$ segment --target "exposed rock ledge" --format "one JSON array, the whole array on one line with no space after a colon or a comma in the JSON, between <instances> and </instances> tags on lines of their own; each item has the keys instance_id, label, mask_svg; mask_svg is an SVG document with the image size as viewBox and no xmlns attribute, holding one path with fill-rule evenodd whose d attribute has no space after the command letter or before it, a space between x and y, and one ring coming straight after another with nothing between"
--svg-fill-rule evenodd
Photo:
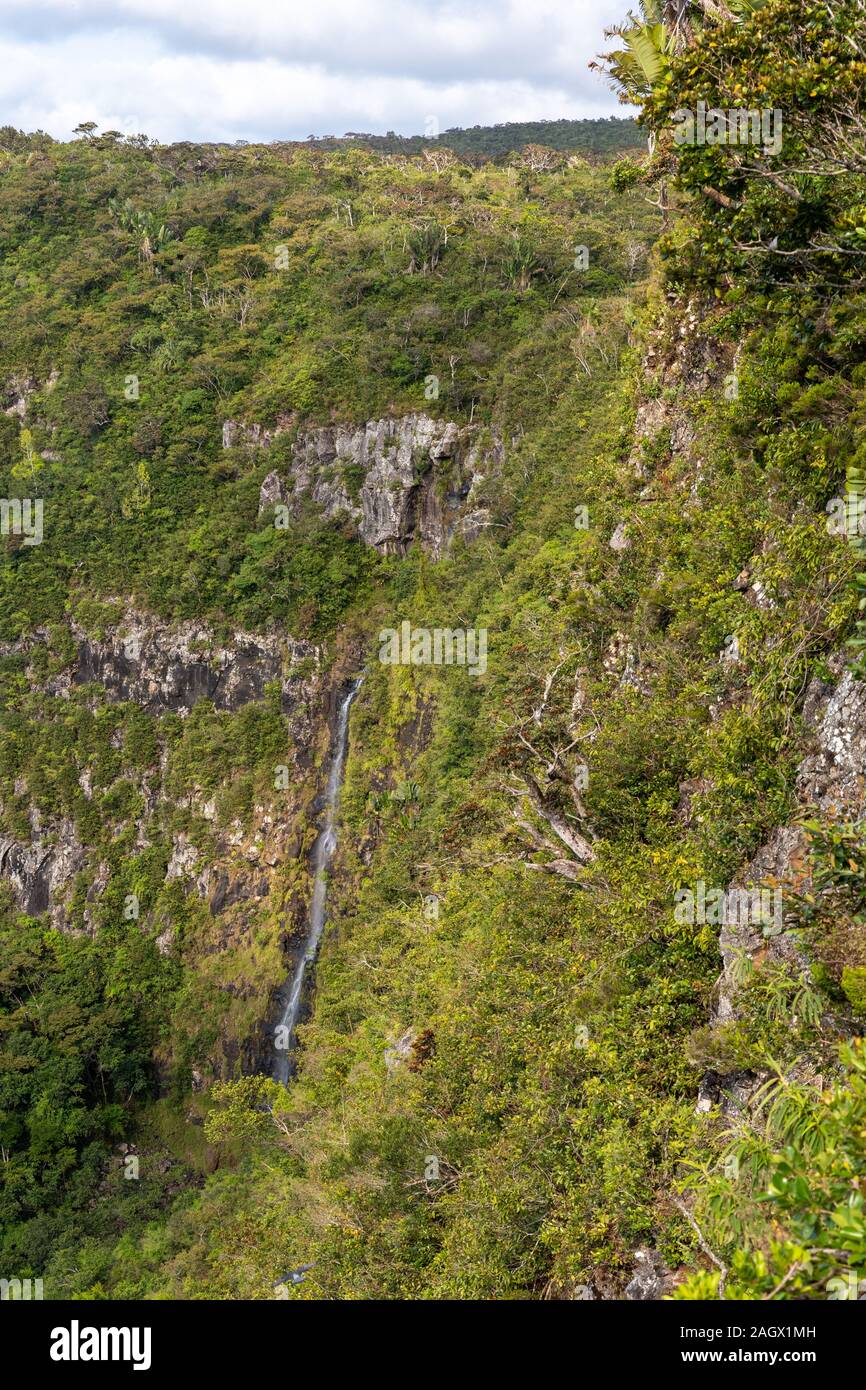
<instances>
[{"instance_id":1,"label":"exposed rock ledge","mask_svg":"<svg viewBox=\"0 0 866 1390\"><path fill-rule=\"evenodd\" d=\"M44 836L37 830L30 844L23 845L10 838L0 836L0 876L10 882L19 910L34 918L54 907L56 900L85 862L85 852L72 823L64 818L53 835ZM52 916L52 926L59 926L63 919L61 913L58 917Z\"/></svg>"},{"instance_id":2,"label":"exposed rock ledge","mask_svg":"<svg viewBox=\"0 0 866 1390\"><path fill-rule=\"evenodd\" d=\"M207 627L194 621L173 625L128 609L123 620L102 639L92 638L73 621L69 627L78 649L74 664L41 687L49 694L62 695L72 686L93 683L103 685L109 700L133 701L152 714L171 710L186 714L200 698L211 700L217 708L231 711L263 696L267 683L281 683L283 709L289 713L305 677L299 669L303 661L308 671L319 668L321 651L313 644L288 637L235 632L228 644L218 642ZM38 629L33 638L10 644L0 644L0 655L29 650L48 636Z\"/></svg>"},{"instance_id":3,"label":"exposed rock ledge","mask_svg":"<svg viewBox=\"0 0 866 1390\"><path fill-rule=\"evenodd\" d=\"M461 426L419 413L369 421L361 427L329 426L300 432L294 441L286 477L276 470L267 475L261 487L260 513L282 504L293 518L299 516L306 500L328 519L346 518L355 526L362 541L385 554L402 554L414 538L437 557L458 533L472 540L488 522L488 511L482 500L482 486L501 469L503 455L502 441L479 426ZM227 447L243 442L254 447L268 448L279 431L272 432L226 420L222 440Z\"/></svg>"},{"instance_id":4,"label":"exposed rock ledge","mask_svg":"<svg viewBox=\"0 0 866 1390\"><path fill-rule=\"evenodd\" d=\"M796 783L797 799L803 809L814 810L829 820L857 820L865 814L864 773L866 766L866 685L845 670L835 686L814 679L806 693L802 717L811 734L811 747L798 768ZM738 963L744 957L770 965L786 965L800 972L809 968L788 931L766 935L760 925L746 919L723 926L719 935L723 969L717 986L717 1002L710 1021L715 1028L736 1021L738 1014ZM808 837L800 825L795 823L778 827L754 857L733 888L752 888L767 882L795 891L809 890ZM765 1078L747 1071L722 1075L712 1072L703 1077L696 1108L706 1113L718 1106L721 1114L732 1121L749 1112L751 1099ZM791 1074L807 1076L811 1069L810 1058L804 1056ZM841 657L831 663L841 672Z\"/></svg>"},{"instance_id":5,"label":"exposed rock ledge","mask_svg":"<svg viewBox=\"0 0 866 1390\"><path fill-rule=\"evenodd\" d=\"M231 900L260 898L268 889L257 887L263 871L283 859L306 778L314 776L314 761L332 697L322 686L321 652L314 645L285 636L234 633L228 642L219 642L205 625L190 622L175 626L127 607L124 617L100 639L90 637L74 622L69 625L77 649L71 663L57 675L43 681L29 668L31 684L61 699L78 685L101 684L109 701L132 701L156 717L171 710L185 717L199 699L210 699L219 710L234 711L263 697L267 683L279 684L287 732L287 758L292 766L292 789L277 821L267 807L256 807L256 823L246 836L242 830L216 832L218 866L240 860L233 868L231 892L225 883L218 893L206 875L199 874L196 890L212 899L212 913L222 912ZM44 825L34 807L30 808L30 841L0 834L0 878L11 886L18 908L32 917L48 913L53 926L64 930L69 924L69 891L76 876L91 858L71 821L62 818ZM41 629L17 643L0 643L0 655L28 655L50 639L46 630ZM183 855L184 842L174 845L168 878L193 877L194 855ZM144 777L139 787L150 817L155 812L157 798ZM249 839L249 877L256 879L255 890L242 879L246 860L240 849ZM94 901L105 885L96 874L87 901ZM149 844L146 820L139 828L139 845ZM213 810L204 802L200 810L205 819L213 819ZM86 770L81 784L89 797Z\"/></svg>"},{"instance_id":6,"label":"exposed rock ledge","mask_svg":"<svg viewBox=\"0 0 866 1390\"><path fill-rule=\"evenodd\" d=\"M798 768L796 788L800 806L813 808L829 819L859 819L864 812L864 770L866 766L866 686L846 670L835 687L814 680L807 690L803 718L812 732L812 747ZM736 962L742 951L752 957L761 950L772 961L802 964L787 932L767 937L750 921L721 928L720 942L724 969L720 980L716 1022L723 1023L736 1017ZM744 886L770 881L796 888L804 886L807 876L807 836L798 824L779 827L752 860L744 877Z\"/></svg>"}]
</instances>

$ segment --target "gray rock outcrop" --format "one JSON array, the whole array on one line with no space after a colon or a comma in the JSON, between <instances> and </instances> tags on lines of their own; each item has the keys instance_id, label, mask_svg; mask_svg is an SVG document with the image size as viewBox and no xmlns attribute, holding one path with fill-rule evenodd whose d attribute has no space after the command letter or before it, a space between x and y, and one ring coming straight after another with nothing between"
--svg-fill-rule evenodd
<instances>
[{"instance_id":1,"label":"gray rock outcrop","mask_svg":"<svg viewBox=\"0 0 866 1390\"><path fill-rule=\"evenodd\" d=\"M321 652L312 644L284 636L238 632L222 642L202 623L169 624L128 606L120 622L95 639L74 622L69 625L75 644L74 658L61 672L44 680L37 675L37 663L27 669L30 680L46 694L64 700L76 686L101 686L108 702L131 701L156 718L171 711L185 717L200 699L210 700L218 710L232 712L264 697L268 683L279 685L287 733L287 762L291 763L291 789L286 793L285 822L265 806L256 806L250 830L213 828L218 861L232 864L232 874L218 882L183 833L173 842L166 881L183 880L218 913L235 902L259 900L267 892L257 860L261 857L267 869L281 861L292 834L291 824L306 777L313 776L316 751L327 711L322 708ZM18 834L0 835L0 877L10 886L19 910L33 917L48 913L53 926L62 930L70 926L69 905L73 882L81 870L93 868L92 852L82 843L75 824L65 817L43 824L35 807L30 808L30 839ZM140 777L137 788L146 807L137 842L141 849L151 843L150 826L164 792L152 789L147 775ZM48 630L39 629L20 642L0 644L0 655L17 654L25 658L50 641ZM202 795L194 807L205 821L213 821L215 809ZM87 896L88 905L100 897L105 881L97 871ZM86 799L93 795L87 768L78 778ZM84 913L85 927L91 922L89 906ZM168 950L170 934L159 944ZM22 781L15 793L27 791Z\"/></svg>"},{"instance_id":2,"label":"gray rock outcrop","mask_svg":"<svg viewBox=\"0 0 866 1390\"><path fill-rule=\"evenodd\" d=\"M863 815L866 780L866 685L845 670L836 686L813 680L806 693L803 719L812 733L812 747L799 766L796 781L797 801L831 819L856 819ZM736 1019L737 963L744 954L752 959L759 953L769 962L804 968L805 964L790 935L784 931L768 932L750 918L721 927L720 942L723 963L714 1022L723 1023ZM750 862L742 878L742 886L750 887L769 882L796 889L803 886L808 876L808 844L806 834L797 823L778 827Z\"/></svg>"},{"instance_id":3,"label":"gray rock outcrop","mask_svg":"<svg viewBox=\"0 0 866 1390\"><path fill-rule=\"evenodd\" d=\"M191 622L173 625L127 607L123 619L102 638L94 638L73 621L69 626L78 651L73 665L42 685L47 694L63 696L73 686L101 684L109 701L132 701L151 714L173 711L185 714L201 699L211 700L216 708L231 711L264 696L266 685L278 681L282 687L284 711L290 710L302 679L297 672L300 665L316 668L321 656L316 645L289 637L234 632L229 642L219 642L204 624ZM33 637L18 643L0 644L0 655L27 650L47 640L47 632L38 629Z\"/></svg>"},{"instance_id":4,"label":"gray rock outcrop","mask_svg":"<svg viewBox=\"0 0 866 1390\"><path fill-rule=\"evenodd\" d=\"M476 426L460 426L419 413L368 421L363 427L329 426L300 432L294 442L290 466L285 477L275 470L266 476L260 491L260 514L282 504L293 518L301 515L305 502L327 519L347 518L363 541L383 554L401 555L415 538L436 557L442 553L456 533L473 540L489 520L482 494L484 484L500 470L503 458L502 442Z\"/></svg>"},{"instance_id":5,"label":"gray rock outcrop","mask_svg":"<svg viewBox=\"0 0 866 1390\"><path fill-rule=\"evenodd\" d=\"M0 836L0 874L11 886L20 910L30 916L38 916L58 906L58 901L85 860L85 853L71 821L62 820L52 835L35 834L29 843L23 844L10 837ZM63 916L60 912L58 920L52 915L52 925L58 925Z\"/></svg>"},{"instance_id":6,"label":"gray rock outcrop","mask_svg":"<svg viewBox=\"0 0 866 1390\"><path fill-rule=\"evenodd\" d=\"M635 1263L631 1279L624 1289L624 1298L628 1301L658 1301L671 1293L676 1284L676 1276L665 1264L656 1251L648 1248L638 1248L634 1254Z\"/></svg>"}]
</instances>

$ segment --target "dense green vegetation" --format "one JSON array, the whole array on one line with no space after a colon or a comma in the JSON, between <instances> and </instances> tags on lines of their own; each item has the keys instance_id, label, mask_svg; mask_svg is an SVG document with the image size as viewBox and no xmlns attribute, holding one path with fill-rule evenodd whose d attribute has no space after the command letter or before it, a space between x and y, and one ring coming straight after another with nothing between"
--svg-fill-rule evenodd
<instances>
[{"instance_id":1,"label":"dense green vegetation","mask_svg":"<svg viewBox=\"0 0 866 1390\"><path fill-rule=\"evenodd\" d=\"M200 903L162 880L173 834L209 835L191 808L197 792L224 797L222 816L247 818L281 746L278 712L266 701L228 717L202 705L186 720L28 688L20 653L6 655L0 733L2 831L24 835L30 806L69 818L108 881L94 934L62 938L5 904L0 963L0 1119L9 1213L0 1250L59 1296L269 1298L286 1267L315 1265L291 1298L572 1298L583 1284L620 1296L641 1245L681 1272L677 1298L847 1298L866 1273L863 1016L866 1009L863 827L812 816L809 872L788 890L786 928L812 965L741 962L736 1017L716 1026L719 925L680 920L674 896L686 884L729 885L776 828L798 815L794 773L807 745L801 706L811 680L839 674L839 654L857 633L859 548L829 533L824 508L863 464L862 143L858 143L866 18L856 0L833 6L770 0L719 19L694 6L687 31L664 30L666 6L652 6L608 64L653 135L651 156L603 166L520 155L501 165L334 149L124 147L96 136L36 150L9 142L0 174L2 380L32 379L27 422L4 416L0 491L47 499L44 545L7 545L0 574L3 639L49 624L45 674L68 663L68 617L96 631L119 594L162 615L289 631L321 641L330 660L350 629L371 656L352 720L332 914L294 1085L239 1074L193 1091L192 1070L206 1071L227 980L214 975ZM297 426L419 410L495 428L508 445L483 535L434 561L420 549L383 561L335 523L310 517L284 533L257 519L259 481L287 458ZM782 108L789 137L779 152L674 145L670 115L698 102ZM400 621L488 629L488 670L379 665L377 632ZM739 1125L695 1106L703 1075L749 1076L764 1087ZM285 425L267 452L221 445L223 419ZM134 841L142 772L165 791L142 851ZM252 922L248 970L268 975L277 951L273 923ZM142 1179L125 1183L108 1147L134 1136ZM170 956L153 944L168 919L184 927ZM146 904L140 923L121 917L128 892ZM233 998L237 1036L252 1022Z\"/></svg>"},{"instance_id":2,"label":"dense green vegetation","mask_svg":"<svg viewBox=\"0 0 866 1390\"><path fill-rule=\"evenodd\" d=\"M450 149L468 163L505 159L528 146L540 147L547 152L547 165L554 166L553 151L579 151L588 155L605 155L644 145L644 139L634 121L628 118L609 117L592 119L507 122L496 125L446 129L435 137L435 146ZM384 136L352 132L352 140L377 151L410 156L418 155L431 148L431 138L423 136L402 137L391 133ZM316 145L328 147L338 146L346 141L345 135L341 140L334 137L318 137Z\"/></svg>"},{"instance_id":3,"label":"dense green vegetation","mask_svg":"<svg viewBox=\"0 0 866 1390\"><path fill-rule=\"evenodd\" d=\"M3 496L44 497L47 545L13 548L0 570L2 638L62 616L67 597L130 593L164 615L223 617L253 626L282 619L296 635L321 635L363 594L374 560L337 529L324 530L314 519L281 531L257 528L258 485L266 468L251 469L245 450L222 450L221 421L235 417L285 425L268 465L286 456L298 421L357 420L425 406L425 377L440 377L439 414L493 420L530 394L535 372L546 371L551 389L564 364L549 369L553 351L532 329L556 303L613 292L634 269L645 249L647 216L639 204L613 195L579 160L553 182L521 162L475 172L446 154L444 169L353 151L336 156L303 149L281 154L266 148L216 151L208 162L186 147L107 147L93 138L7 158L0 188L3 338L0 373L14 404L16 378L29 390L34 426L23 432L16 416L4 416L0 447ZM590 269L574 270L576 244L591 247Z\"/></svg>"}]
</instances>

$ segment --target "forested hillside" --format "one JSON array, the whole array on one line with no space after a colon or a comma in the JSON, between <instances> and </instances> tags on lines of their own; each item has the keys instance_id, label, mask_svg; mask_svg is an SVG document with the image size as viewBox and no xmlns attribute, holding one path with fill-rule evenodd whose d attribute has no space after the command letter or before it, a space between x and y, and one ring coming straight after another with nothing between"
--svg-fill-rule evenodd
<instances>
[{"instance_id":1,"label":"forested hillside","mask_svg":"<svg viewBox=\"0 0 866 1390\"><path fill-rule=\"evenodd\" d=\"M587 157L608 157L645 144L641 132L634 121L628 118L608 117L593 119L507 122L494 126L455 127L421 136L402 137L389 132L386 136L357 132L342 137L342 143L348 139L382 152L407 155L422 154L431 147L431 134L435 135L436 147L446 147L471 164L489 160L501 161L531 145L547 150L546 163L552 168L556 164L556 152L579 151ZM315 144L326 147L341 143L339 137L318 137Z\"/></svg>"},{"instance_id":2,"label":"forested hillside","mask_svg":"<svg viewBox=\"0 0 866 1390\"><path fill-rule=\"evenodd\" d=\"M268 147L272 153L305 150L327 151L357 146L380 153L405 156L430 155L434 149L444 149L457 154L466 162L475 166L490 161L503 162L532 146L536 147L536 158L543 157L545 167L555 167L560 153L578 151L588 158L601 160L644 145L643 135L633 118L610 116L606 118L507 122L493 126L451 127L440 132L432 127L422 135L402 136L395 133L348 132L341 136L311 136L305 141L275 141ZM0 127L0 149L15 153L27 149L46 149L57 143L43 131L26 133L11 126ZM82 122L83 127L94 126L89 133L91 141L106 149L120 145L157 143L144 134L129 137L116 130L100 131L96 123ZM215 144L198 147L200 157L234 148L249 148L249 141L238 141L235 146Z\"/></svg>"},{"instance_id":3,"label":"forested hillside","mask_svg":"<svg viewBox=\"0 0 866 1390\"><path fill-rule=\"evenodd\" d=\"M860 677L863 458L866 6L859 0L643 6L600 64L643 115L644 149L625 141L613 159L539 149L540 131L506 159L469 163L439 140L410 154L361 146L164 146L83 127L71 143L6 137L0 159L0 488L5 504L0 571L0 1246L3 1268L44 1278L47 1298L853 1299L866 1275L864 816L866 689ZM357 676L327 923L287 1088L270 1078L279 992L299 955L313 888L310 865L342 700ZM783 141L678 144L672 127L699 104L782 112ZM385 658L385 633L410 630L485 633L482 663ZM756 889L772 911L727 913L729 894Z\"/></svg>"}]
</instances>

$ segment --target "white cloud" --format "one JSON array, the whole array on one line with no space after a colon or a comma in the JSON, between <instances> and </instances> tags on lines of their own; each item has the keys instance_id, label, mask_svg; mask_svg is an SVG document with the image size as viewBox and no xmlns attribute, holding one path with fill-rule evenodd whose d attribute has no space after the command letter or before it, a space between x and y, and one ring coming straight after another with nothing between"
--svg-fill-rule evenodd
<instances>
[{"instance_id":1,"label":"white cloud","mask_svg":"<svg viewBox=\"0 0 866 1390\"><path fill-rule=\"evenodd\" d=\"M428 116L435 116L441 128L524 119L616 114L616 99L586 65L603 43L603 27L623 15L626 0L483 0L461 5L426 0L322 0L304 5L297 0L184 0L69 0L0 0L6 38L0 44L0 71L4 72L0 122L67 138L79 120L93 119L102 127L145 132L160 139L291 139L356 130L420 133Z\"/></svg>"}]
</instances>

